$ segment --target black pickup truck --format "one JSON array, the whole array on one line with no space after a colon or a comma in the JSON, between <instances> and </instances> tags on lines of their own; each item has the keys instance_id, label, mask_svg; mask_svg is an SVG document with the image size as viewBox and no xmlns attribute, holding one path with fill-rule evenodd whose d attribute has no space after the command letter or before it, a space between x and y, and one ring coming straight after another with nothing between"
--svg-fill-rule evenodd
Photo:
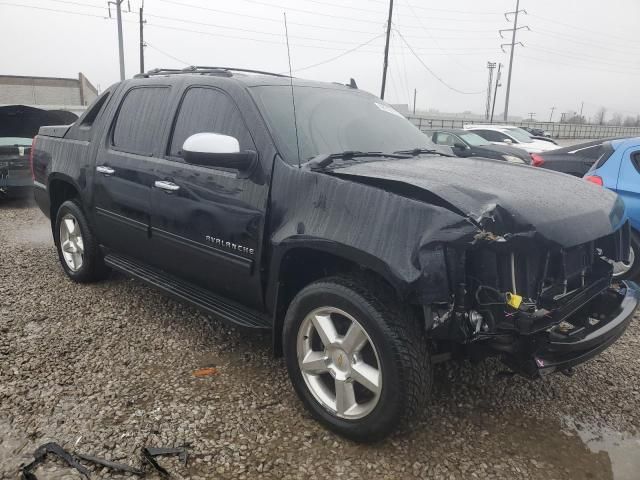
<instances>
[{"instance_id":1,"label":"black pickup truck","mask_svg":"<svg viewBox=\"0 0 640 480\"><path fill-rule=\"evenodd\" d=\"M441 155L431 141L385 102L350 85L322 83L229 68L195 67L183 71L156 70L110 87L72 126L40 128L32 149L36 201L49 218L63 270L76 282L96 281L111 268L135 277L239 327L272 333L275 354L283 354L295 390L313 415L339 433L362 442L380 438L414 414L430 392L433 364L450 358L500 356L513 371L531 377L568 370L603 351L625 331L639 302L633 284L612 281L612 262L625 260L629 250L629 229L624 205L614 193L569 176L496 160Z\"/></svg>"}]
</instances>

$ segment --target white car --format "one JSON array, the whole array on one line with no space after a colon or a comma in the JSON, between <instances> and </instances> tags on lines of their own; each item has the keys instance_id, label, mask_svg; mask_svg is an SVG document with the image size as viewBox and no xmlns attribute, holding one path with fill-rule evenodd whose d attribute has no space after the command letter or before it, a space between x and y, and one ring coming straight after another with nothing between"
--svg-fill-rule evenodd
<instances>
[{"instance_id":1,"label":"white car","mask_svg":"<svg viewBox=\"0 0 640 480\"><path fill-rule=\"evenodd\" d=\"M519 127L506 125L493 125L465 125L464 130L471 130L485 139L497 145L506 145L515 146L524 150L530 153L539 153L559 148L559 146L547 141L532 139L529 133Z\"/></svg>"}]
</instances>

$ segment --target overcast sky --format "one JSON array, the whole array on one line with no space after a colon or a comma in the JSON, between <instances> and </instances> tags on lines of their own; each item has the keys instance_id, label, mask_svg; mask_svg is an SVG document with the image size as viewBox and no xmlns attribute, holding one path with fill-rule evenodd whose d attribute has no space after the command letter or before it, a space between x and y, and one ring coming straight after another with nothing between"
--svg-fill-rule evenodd
<instances>
[{"instance_id":1,"label":"overcast sky","mask_svg":"<svg viewBox=\"0 0 640 480\"><path fill-rule=\"evenodd\" d=\"M388 0L145 0L146 67L183 67L190 64L232 66L283 72L288 69L282 12L287 11L294 75L317 80L346 82L353 76L360 87L379 96ZM519 25L528 25L532 31L520 30L517 37L526 46L516 47L513 72L510 113L525 117L532 111L538 120L548 120L555 105L554 121L559 119L559 111L579 111L583 100L585 117L593 116L601 106L625 116L640 114L640 68L640 0L521 0L519 5L529 13L519 17ZM499 44L511 42L508 31L502 41L497 30L511 27L502 12L515 10L515 0L395 0L386 100L392 103L411 103L416 88L418 109L432 108L447 112L484 111L487 83L486 61L505 63L502 88L498 92L496 112L503 111L509 48L503 54ZM102 89L119 80L116 22L108 18L107 0L0 0L1 74L76 77L79 70ZM138 8L143 0L130 0L131 12L124 15L126 73L129 78L139 70Z\"/></svg>"}]
</instances>

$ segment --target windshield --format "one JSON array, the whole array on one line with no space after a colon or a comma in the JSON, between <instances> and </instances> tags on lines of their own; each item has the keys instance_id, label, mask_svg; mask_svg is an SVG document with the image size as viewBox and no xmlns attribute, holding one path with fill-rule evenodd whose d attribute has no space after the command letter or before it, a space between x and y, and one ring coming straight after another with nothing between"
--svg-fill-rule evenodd
<instances>
[{"instance_id":1,"label":"windshield","mask_svg":"<svg viewBox=\"0 0 640 480\"><path fill-rule=\"evenodd\" d=\"M300 86L294 88L301 162L305 162L320 154L329 154L347 151L380 152L388 153L401 150L422 149L438 149L427 136L388 104L377 98L356 90ZM287 162L294 164L298 162L291 92L291 87L287 86L261 86L250 88L267 122L281 154Z\"/></svg>"},{"instance_id":2,"label":"windshield","mask_svg":"<svg viewBox=\"0 0 640 480\"><path fill-rule=\"evenodd\" d=\"M474 133L468 132L469 133L464 133L459 136L468 144L472 146L484 146L491 145L491 143L480 136Z\"/></svg>"},{"instance_id":3,"label":"windshield","mask_svg":"<svg viewBox=\"0 0 640 480\"><path fill-rule=\"evenodd\" d=\"M21 146L30 147L32 143L32 138L14 137L0 137L0 146Z\"/></svg>"},{"instance_id":4,"label":"windshield","mask_svg":"<svg viewBox=\"0 0 640 480\"><path fill-rule=\"evenodd\" d=\"M517 140L518 142L527 143L532 143L533 141L529 133L524 130L520 128L506 128L507 133Z\"/></svg>"}]
</instances>

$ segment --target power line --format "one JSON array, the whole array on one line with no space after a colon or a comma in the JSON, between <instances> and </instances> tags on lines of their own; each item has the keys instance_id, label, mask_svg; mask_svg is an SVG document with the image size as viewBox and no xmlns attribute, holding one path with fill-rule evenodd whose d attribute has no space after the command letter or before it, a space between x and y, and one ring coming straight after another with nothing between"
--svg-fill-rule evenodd
<instances>
[{"instance_id":1,"label":"power line","mask_svg":"<svg viewBox=\"0 0 640 480\"><path fill-rule=\"evenodd\" d=\"M425 26L420 19L415 13L415 12L409 3L405 0L405 5L410 8L415 17L419 22L425 32L429 37L429 38L434 44L434 45L444 53L446 53L445 51L431 34L430 32ZM470 71L469 68L459 63L457 60L451 59L453 64L454 63L464 71Z\"/></svg>"},{"instance_id":2,"label":"power line","mask_svg":"<svg viewBox=\"0 0 640 480\"><path fill-rule=\"evenodd\" d=\"M193 65L193 63L190 63L185 61L166 52L155 46L147 41L145 45L149 47L152 49L157 51L163 55L187 66Z\"/></svg>"},{"instance_id":3,"label":"power line","mask_svg":"<svg viewBox=\"0 0 640 480\"><path fill-rule=\"evenodd\" d=\"M340 54L330 58L302 68L294 70L295 73L317 67L336 60L358 50L363 47L382 37L385 34L380 34L363 43L358 46L343 52Z\"/></svg>"},{"instance_id":4,"label":"power line","mask_svg":"<svg viewBox=\"0 0 640 480\"><path fill-rule=\"evenodd\" d=\"M92 14L84 12L79 12L68 10L57 9L37 6L19 4L8 2L0 2L0 5L13 6L15 7L31 9L44 11L60 13L65 13L73 15L88 17L97 18L104 20L113 20L106 15L102 15Z\"/></svg>"},{"instance_id":5,"label":"power line","mask_svg":"<svg viewBox=\"0 0 640 480\"><path fill-rule=\"evenodd\" d=\"M572 28L583 31L588 32L592 37L594 33L593 30L569 24L535 14L530 14L531 17L538 18L543 20L549 22L561 25L565 27ZM613 34L607 33L607 37L612 37L620 39L628 43L639 43L639 39L633 39L626 37L618 36Z\"/></svg>"},{"instance_id":6,"label":"power line","mask_svg":"<svg viewBox=\"0 0 640 480\"><path fill-rule=\"evenodd\" d=\"M616 67L620 66L620 63L608 61L606 58L586 55L578 55L574 54L566 53L559 51L536 46L529 45L529 49L535 50L554 55L572 59L589 61L587 62L592 63L599 63L603 65L607 65L611 66ZM631 65L635 67L640 67L640 65Z\"/></svg>"},{"instance_id":7,"label":"power line","mask_svg":"<svg viewBox=\"0 0 640 480\"><path fill-rule=\"evenodd\" d=\"M174 0L157 0L160 2L171 4L179 6L217 13L219 13L270 22L281 24L281 20L262 16L252 15L220 9L198 5L195 5ZM341 31L355 33L367 34L369 35L377 32L372 31L366 31L349 28L330 27L321 25L297 22L288 22L289 24L313 28L323 29L335 31Z\"/></svg>"},{"instance_id":8,"label":"power line","mask_svg":"<svg viewBox=\"0 0 640 480\"><path fill-rule=\"evenodd\" d=\"M479 91L469 92L463 91L451 86L447 83L430 68L426 64L417 54L401 33L396 29L397 34L398 34L412 54L427 71L441 83L448 88L453 91L457 93L469 95L483 94L485 90Z\"/></svg>"},{"instance_id":9,"label":"power line","mask_svg":"<svg viewBox=\"0 0 640 480\"><path fill-rule=\"evenodd\" d=\"M164 25L148 22L146 27L151 27L182 32L198 34L215 37L236 39L260 43L265 43L279 45L283 45L282 41L262 39L257 38L237 36L224 34L220 34L206 31L183 28L174 26ZM297 47L318 49L323 50L342 50L336 47L302 44L291 44ZM368 51L370 53L374 52Z\"/></svg>"},{"instance_id":10,"label":"power line","mask_svg":"<svg viewBox=\"0 0 640 480\"><path fill-rule=\"evenodd\" d=\"M532 32L532 33L544 36L552 36L569 42L588 46L592 48L597 48L605 50L610 53L626 54L617 50L626 50L629 52L637 52L637 47L622 46L622 43L615 45L615 50L612 51L612 45L606 46L601 42L591 42L583 40L579 40L575 37L543 28L536 27L536 30Z\"/></svg>"},{"instance_id":11,"label":"power line","mask_svg":"<svg viewBox=\"0 0 640 480\"><path fill-rule=\"evenodd\" d=\"M530 55L521 54L520 56L527 59L536 61L544 63L551 63L568 67L572 67L583 68L591 71L595 71L607 73L615 73L627 75L640 75L640 71L627 71L613 70L609 68L601 69L596 68L591 64L580 64L572 63L565 61L554 61L547 58L543 58L528 56Z\"/></svg>"}]
</instances>

